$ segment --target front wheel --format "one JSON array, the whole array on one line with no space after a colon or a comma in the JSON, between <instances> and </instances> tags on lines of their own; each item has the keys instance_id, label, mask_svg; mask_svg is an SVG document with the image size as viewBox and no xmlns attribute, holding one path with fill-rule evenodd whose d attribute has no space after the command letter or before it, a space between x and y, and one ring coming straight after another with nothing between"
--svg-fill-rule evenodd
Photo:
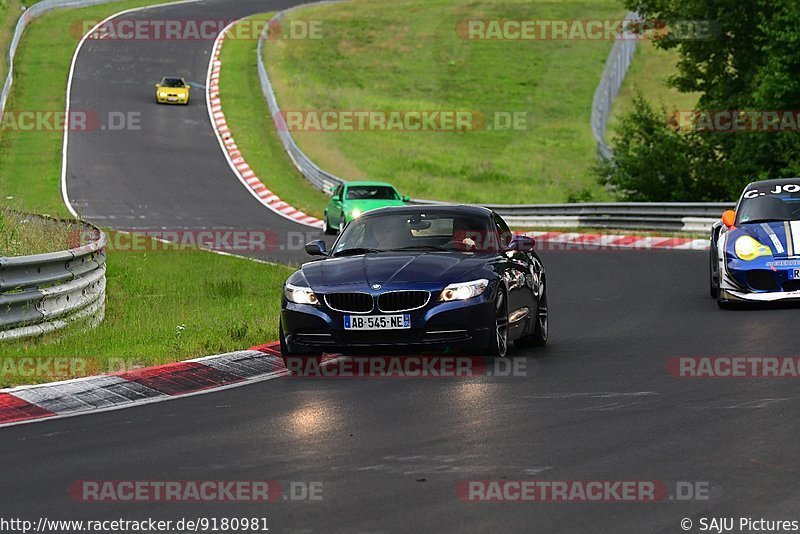
<instances>
[{"instance_id":1,"label":"front wheel","mask_svg":"<svg viewBox=\"0 0 800 534\"><path fill-rule=\"evenodd\" d=\"M498 287L497 295L495 299L495 318L493 331L493 335L487 350L487 355L496 358L502 358L506 357L508 349L508 310L504 291Z\"/></svg>"},{"instance_id":2,"label":"front wheel","mask_svg":"<svg viewBox=\"0 0 800 534\"><path fill-rule=\"evenodd\" d=\"M342 232L346 225L347 224L346 221L344 214L342 214L340 219L338 231L340 233Z\"/></svg>"},{"instance_id":3,"label":"front wheel","mask_svg":"<svg viewBox=\"0 0 800 534\"><path fill-rule=\"evenodd\" d=\"M717 299L719 292L719 272L715 278L715 260L714 256L713 251L709 253L710 258L709 275L710 280L709 285L709 289L710 297Z\"/></svg>"},{"instance_id":4,"label":"front wheel","mask_svg":"<svg viewBox=\"0 0 800 534\"><path fill-rule=\"evenodd\" d=\"M522 347L527 346L536 346L541 347L547 344L549 333L549 318L546 289L542 289L542 294L539 300L537 314L535 318L534 332L516 341L515 344Z\"/></svg>"},{"instance_id":5,"label":"front wheel","mask_svg":"<svg viewBox=\"0 0 800 534\"><path fill-rule=\"evenodd\" d=\"M328 217L327 210L324 214L323 219L323 230L324 234L329 235L335 235L336 231L332 228L330 226L328 222Z\"/></svg>"}]
</instances>

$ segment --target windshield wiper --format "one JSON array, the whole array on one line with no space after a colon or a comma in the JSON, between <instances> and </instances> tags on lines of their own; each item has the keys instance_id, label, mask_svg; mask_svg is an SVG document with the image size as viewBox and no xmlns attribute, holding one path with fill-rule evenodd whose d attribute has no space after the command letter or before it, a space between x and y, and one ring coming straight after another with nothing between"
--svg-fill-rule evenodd
<instances>
[{"instance_id":1,"label":"windshield wiper","mask_svg":"<svg viewBox=\"0 0 800 534\"><path fill-rule=\"evenodd\" d=\"M421 250L444 251L449 251L449 249L443 247L432 245L411 245L402 247L389 249L389 251L394 251L417 250Z\"/></svg>"},{"instance_id":2,"label":"windshield wiper","mask_svg":"<svg viewBox=\"0 0 800 534\"><path fill-rule=\"evenodd\" d=\"M383 250L378 249L358 247L346 249L334 253L333 256L337 257L341 256L362 254L383 252Z\"/></svg>"}]
</instances>

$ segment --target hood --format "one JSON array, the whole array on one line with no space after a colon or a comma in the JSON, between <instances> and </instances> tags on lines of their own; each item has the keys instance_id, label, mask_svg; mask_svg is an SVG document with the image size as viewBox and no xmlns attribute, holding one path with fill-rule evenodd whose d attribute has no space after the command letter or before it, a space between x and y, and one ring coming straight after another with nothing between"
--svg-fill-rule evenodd
<instances>
[{"instance_id":1,"label":"hood","mask_svg":"<svg viewBox=\"0 0 800 534\"><path fill-rule=\"evenodd\" d=\"M369 254L349 257L333 258L305 264L300 270L311 288L319 290L330 286L353 285L369 287L373 284L380 284L387 288L393 285L425 284L445 285L466 280L490 277L492 271L484 268L490 260L486 255L477 256L463 253L437 253L416 254L400 253Z\"/></svg>"},{"instance_id":2,"label":"hood","mask_svg":"<svg viewBox=\"0 0 800 534\"><path fill-rule=\"evenodd\" d=\"M363 213L370 210L383 207L400 206L404 206L407 204L400 200L372 199L360 199L356 200L346 200L346 210L358 209Z\"/></svg>"},{"instance_id":3,"label":"hood","mask_svg":"<svg viewBox=\"0 0 800 534\"><path fill-rule=\"evenodd\" d=\"M800 255L800 221L791 221L789 222L783 222L743 223L737 226L738 232L732 233L730 241L731 246L740 235L748 235L772 249L774 258L783 258Z\"/></svg>"}]
</instances>

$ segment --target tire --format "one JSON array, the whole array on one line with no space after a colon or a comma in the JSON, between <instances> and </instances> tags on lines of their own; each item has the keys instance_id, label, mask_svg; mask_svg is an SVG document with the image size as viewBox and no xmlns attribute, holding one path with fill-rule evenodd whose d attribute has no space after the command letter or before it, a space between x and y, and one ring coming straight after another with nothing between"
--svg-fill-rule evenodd
<instances>
[{"instance_id":1,"label":"tire","mask_svg":"<svg viewBox=\"0 0 800 534\"><path fill-rule=\"evenodd\" d=\"M342 214L340 218L339 226L338 229L338 233L341 233L346 225L347 224L346 221L344 214Z\"/></svg>"},{"instance_id":2,"label":"tire","mask_svg":"<svg viewBox=\"0 0 800 534\"><path fill-rule=\"evenodd\" d=\"M329 235L335 235L336 231L330 227L329 223L328 222L328 218L327 211L324 212L323 221L323 230L324 234Z\"/></svg>"},{"instance_id":3,"label":"tire","mask_svg":"<svg viewBox=\"0 0 800 534\"><path fill-rule=\"evenodd\" d=\"M710 256L709 277L710 278L709 285L709 292L711 298L718 298L719 290L719 274L717 277L717 281L715 284L714 270L716 262L713 251L711 251L709 255Z\"/></svg>"},{"instance_id":4,"label":"tire","mask_svg":"<svg viewBox=\"0 0 800 534\"><path fill-rule=\"evenodd\" d=\"M495 318L492 338L486 351L487 356L495 358L503 358L507 356L508 350L508 335L509 327L507 302L505 293L502 288L498 288L497 295L495 298Z\"/></svg>"},{"instance_id":5,"label":"tire","mask_svg":"<svg viewBox=\"0 0 800 534\"><path fill-rule=\"evenodd\" d=\"M540 347L546 345L549 337L549 315L547 301L546 285L542 293L537 311L537 315L534 319L534 332L515 341L515 346L526 347Z\"/></svg>"}]
</instances>

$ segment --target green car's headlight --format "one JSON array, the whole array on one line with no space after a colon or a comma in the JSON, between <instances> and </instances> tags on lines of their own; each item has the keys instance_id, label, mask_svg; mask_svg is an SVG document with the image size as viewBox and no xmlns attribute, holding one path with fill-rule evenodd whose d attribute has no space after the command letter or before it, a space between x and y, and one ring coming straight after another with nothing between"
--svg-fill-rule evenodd
<instances>
[{"instance_id":1,"label":"green car's headlight","mask_svg":"<svg viewBox=\"0 0 800 534\"><path fill-rule=\"evenodd\" d=\"M356 208L350 212L351 218L352 219L357 219L362 213L360 209Z\"/></svg>"},{"instance_id":2,"label":"green car's headlight","mask_svg":"<svg viewBox=\"0 0 800 534\"><path fill-rule=\"evenodd\" d=\"M772 251L770 247L762 244L753 238L745 235L738 238L734 246L734 251L739 258L746 261L750 261L762 256L767 256L772 255Z\"/></svg>"},{"instance_id":3,"label":"green car's headlight","mask_svg":"<svg viewBox=\"0 0 800 534\"><path fill-rule=\"evenodd\" d=\"M482 294L488 286L488 279L480 279L473 281L448 285L440 294L440 301L446 301L465 300Z\"/></svg>"},{"instance_id":4,"label":"green car's headlight","mask_svg":"<svg viewBox=\"0 0 800 534\"><path fill-rule=\"evenodd\" d=\"M302 287L286 284L284 291L285 296L288 301L299 304L319 305L319 301L317 297L311 289L307 287Z\"/></svg>"}]
</instances>

